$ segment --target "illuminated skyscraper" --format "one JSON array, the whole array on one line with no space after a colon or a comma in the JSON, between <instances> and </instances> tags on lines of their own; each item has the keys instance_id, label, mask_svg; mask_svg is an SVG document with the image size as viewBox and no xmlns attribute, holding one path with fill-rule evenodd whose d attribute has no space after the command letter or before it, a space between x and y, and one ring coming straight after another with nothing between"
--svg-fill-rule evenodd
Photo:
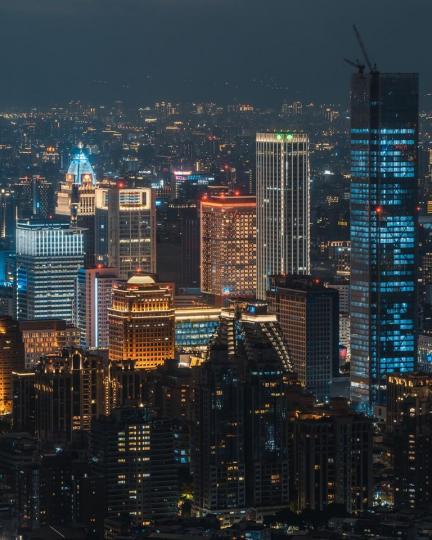
<instances>
[{"instance_id":1,"label":"illuminated skyscraper","mask_svg":"<svg viewBox=\"0 0 432 540\"><path fill-rule=\"evenodd\" d=\"M94 263L94 245L95 239L94 235L95 225L95 195L96 177L92 166L89 161L87 153L83 149L81 144L73 154L71 162L64 181L60 184L60 189L57 195L56 214L60 216L65 216L69 217L73 225L85 228L85 260L86 266L92 266Z\"/></svg>"},{"instance_id":2,"label":"illuminated skyscraper","mask_svg":"<svg viewBox=\"0 0 432 540\"><path fill-rule=\"evenodd\" d=\"M351 147L352 163L351 206L351 398L365 409L385 401L385 375L394 371L407 372L414 370L417 358L417 165L418 123L418 74L382 73L374 71L368 74L358 73L353 76L351 91Z\"/></svg>"},{"instance_id":3,"label":"illuminated skyscraper","mask_svg":"<svg viewBox=\"0 0 432 540\"><path fill-rule=\"evenodd\" d=\"M256 137L256 149L257 237L257 297L264 300L266 291L269 285L269 276L279 274L308 274L310 270L310 182L309 159L309 143L307 135L296 133L259 133Z\"/></svg>"},{"instance_id":4,"label":"illuminated skyscraper","mask_svg":"<svg viewBox=\"0 0 432 540\"><path fill-rule=\"evenodd\" d=\"M75 323L80 330L81 336L81 346L88 348L108 348L109 342L108 317L108 310L111 306L112 294L112 288L114 284L118 279L118 273L116 269L102 267L81 269L78 273L75 306Z\"/></svg>"},{"instance_id":5,"label":"illuminated skyscraper","mask_svg":"<svg viewBox=\"0 0 432 540\"><path fill-rule=\"evenodd\" d=\"M238 196L222 193L218 195L205 196L201 201L200 249L201 291L221 298L225 296L255 296L256 282L256 200L254 196Z\"/></svg>"},{"instance_id":6,"label":"illuminated skyscraper","mask_svg":"<svg viewBox=\"0 0 432 540\"><path fill-rule=\"evenodd\" d=\"M19 371L24 369L24 350L22 338L18 323L8 316L1 316L0 319L0 414L11 412L12 406L12 371Z\"/></svg>"},{"instance_id":7,"label":"illuminated skyscraper","mask_svg":"<svg viewBox=\"0 0 432 540\"><path fill-rule=\"evenodd\" d=\"M156 216L155 209L150 188L125 188L120 181L117 185L109 186L102 186L96 189L96 253L97 261L107 266L119 268L119 277L126 280L130 275L138 270L147 273L156 273Z\"/></svg>"},{"instance_id":8,"label":"illuminated skyscraper","mask_svg":"<svg viewBox=\"0 0 432 540\"><path fill-rule=\"evenodd\" d=\"M78 271L84 264L83 235L83 229L73 227L67 222L56 220L26 220L17 223L16 247L17 281L17 315L19 320L46 319L62 319L68 322L72 322L73 316L73 303L75 295L75 284Z\"/></svg>"},{"instance_id":9,"label":"illuminated skyscraper","mask_svg":"<svg viewBox=\"0 0 432 540\"><path fill-rule=\"evenodd\" d=\"M168 359L174 358L175 344L175 311L173 305L172 293L168 288L158 285L150 275L135 275L129 279L127 283L113 287L112 306L109 310L109 359L115 361L136 360L136 367L144 369L153 369L162 364Z\"/></svg>"}]
</instances>

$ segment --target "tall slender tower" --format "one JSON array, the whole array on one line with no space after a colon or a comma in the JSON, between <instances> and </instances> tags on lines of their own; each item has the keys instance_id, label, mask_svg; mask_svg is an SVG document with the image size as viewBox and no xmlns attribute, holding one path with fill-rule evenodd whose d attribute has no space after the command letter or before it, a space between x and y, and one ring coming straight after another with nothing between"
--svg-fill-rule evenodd
<instances>
[{"instance_id":1,"label":"tall slender tower","mask_svg":"<svg viewBox=\"0 0 432 540\"><path fill-rule=\"evenodd\" d=\"M299 133L285 133L258 133L256 137L257 171L257 297L264 300L266 291L269 285L269 276L279 274L308 274L310 270L310 196L309 143L307 135Z\"/></svg>"},{"instance_id":2,"label":"tall slender tower","mask_svg":"<svg viewBox=\"0 0 432 540\"><path fill-rule=\"evenodd\" d=\"M394 371L408 372L415 369L417 354L416 332L417 322L417 283L417 177L418 113L418 74L380 73L374 70L365 75L362 69L352 77L351 96L351 153L352 159L351 212L351 399L360 404L363 409L372 412L373 406L384 402L386 375Z\"/></svg>"},{"instance_id":3,"label":"tall slender tower","mask_svg":"<svg viewBox=\"0 0 432 540\"><path fill-rule=\"evenodd\" d=\"M94 266L94 249L95 239L94 235L95 225L95 196L96 176L87 154L84 150L81 143L78 148L73 152L72 159L70 164L64 181L60 185L60 189L57 194L56 211L56 215L69 217L73 226L78 226L86 229L84 238L85 260L85 266Z\"/></svg>"}]
</instances>

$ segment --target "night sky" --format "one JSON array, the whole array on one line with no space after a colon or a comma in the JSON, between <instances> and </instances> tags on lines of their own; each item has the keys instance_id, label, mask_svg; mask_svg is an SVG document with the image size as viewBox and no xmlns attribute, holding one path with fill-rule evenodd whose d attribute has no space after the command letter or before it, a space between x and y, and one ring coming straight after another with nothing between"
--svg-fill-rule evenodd
<instances>
[{"instance_id":1,"label":"night sky","mask_svg":"<svg viewBox=\"0 0 432 540\"><path fill-rule=\"evenodd\" d=\"M431 42L432 0L20 0L0 0L0 105L54 104L71 99L93 100L97 103L118 98L141 104L150 103L154 98L184 99L251 100L272 105L285 99L310 99L343 102L347 100L350 69L343 61L344 57L355 58L360 56L351 27L353 21L359 26L371 56L382 71L419 71L423 92L432 91Z\"/></svg>"}]
</instances>

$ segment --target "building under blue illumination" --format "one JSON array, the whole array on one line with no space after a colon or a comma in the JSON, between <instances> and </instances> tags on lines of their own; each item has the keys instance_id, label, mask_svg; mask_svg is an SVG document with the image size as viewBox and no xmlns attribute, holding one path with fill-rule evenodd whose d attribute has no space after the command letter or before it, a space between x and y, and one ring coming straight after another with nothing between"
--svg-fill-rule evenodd
<instances>
[{"instance_id":1,"label":"building under blue illumination","mask_svg":"<svg viewBox=\"0 0 432 540\"><path fill-rule=\"evenodd\" d=\"M175 313L175 334L176 350L180 352L200 354L206 350L211 338L213 337L219 325L219 319L221 311L219 308L204 306L176 308Z\"/></svg>"},{"instance_id":2,"label":"building under blue illumination","mask_svg":"<svg viewBox=\"0 0 432 540\"><path fill-rule=\"evenodd\" d=\"M73 227L67 222L60 220L43 220L36 219L17 222L16 245L17 305L17 318L23 320L46 319L61 319L71 323L73 318L73 306L77 273L84 263L83 229Z\"/></svg>"},{"instance_id":3,"label":"building under blue illumination","mask_svg":"<svg viewBox=\"0 0 432 540\"><path fill-rule=\"evenodd\" d=\"M365 411L373 412L373 406L384 403L386 374L396 371L409 372L415 370L417 358L417 290L417 156L418 134L418 74L387 74L374 71L369 74L358 73L353 76L351 98L351 247L351 398Z\"/></svg>"}]
</instances>

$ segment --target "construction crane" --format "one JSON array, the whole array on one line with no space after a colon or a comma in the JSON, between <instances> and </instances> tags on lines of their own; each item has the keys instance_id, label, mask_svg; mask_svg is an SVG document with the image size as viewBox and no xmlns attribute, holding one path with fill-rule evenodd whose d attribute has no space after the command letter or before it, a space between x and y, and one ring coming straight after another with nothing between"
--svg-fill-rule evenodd
<instances>
[{"instance_id":1,"label":"construction crane","mask_svg":"<svg viewBox=\"0 0 432 540\"><path fill-rule=\"evenodd\" d=\"M355 62L345 58L344 61L348 64L358 69L360 74L362 74L364 73L365 65L360 63L361 62L357 59Z\"/></svg>"},{"instance_id":2,"label":"construction crane","mask_svg":"<svg viewBox=\"0 0 432 540\"><path fill-rule=\"evenodd\" d=\"M372 73L377 71L377 67L375 63L372 65L361 35L356 25L353 23L353 29L357 40L359 45L366 64L362 64L358 59L354 62L348 59L344 59L348 64L352 66L357 68L362 75L367 64L370 72Z\"/></svg>"}]
</instances>

